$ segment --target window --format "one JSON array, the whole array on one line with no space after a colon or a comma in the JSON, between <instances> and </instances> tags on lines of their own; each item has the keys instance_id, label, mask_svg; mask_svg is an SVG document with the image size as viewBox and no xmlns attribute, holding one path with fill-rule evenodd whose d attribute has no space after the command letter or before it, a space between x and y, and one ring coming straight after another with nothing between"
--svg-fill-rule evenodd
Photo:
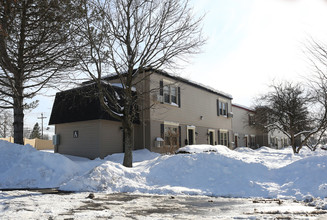
<instances>
[{"instance_id":1,"label":"window","mask_svg":"<svg viewBox=\"0 0 327 220\"><path fill-rule=\"evenodd\" d=\"M165 85L163 88L163 92L164 100L165 103L170 103L170 90L169 86Z\"/></svg>"},{"instance_id":2,"label":"window","mask_svg":"<svg viewBox=\"0 0 327 220\"><path fill-rule=\"evenodd\" d=\"M255 116L251 114L249 114L249 125L255 125Z\"/></svg>"},{"instance_id":3,"label":"window","mask_svg":"<svg viewBox=\"0 0 327 220\"><path fill-rule=\"evenodd\" d=\"M171 85L170 90L171 103L177 104L177 88L172 86Z\"/></svg>"},{"instance_id":4,"label":"window","mask_svg":"<svg viewBox=\"0 0 327 220\"><path fill-rule=\"evenodd\" d=\"M228 135L226 131L220 131L220 145L228 146Z\"/></svg>"},{"instance_id":5,"label":"window","mask_svg":"<svg viewBox=\"0 0 327 220\"><path fill-rule=\"evenodd\" d=\"M160 81L160 96L162 97L162 101L161 102L170 104L174 105L178 105L180 108L180 88L173 85L173 83L169 83L165 81Z\"/></svg>"},{"instance_id":6,"label":"window","mask_svg":"<svg viewBox=\"0 0 327 220\"><path fill-rule=\"evenodd\" d=\"M165 125L164 132L164 142L166 146L177 146L178 144L178 140L179 136L178 127Z\"/></svg>"},{"instance_id":7,"label":"window","mask_svg":"<svg viewBox=\"0 0 327 220\"><path fill-rule=\"evenodd\" d=\"M220 115L227 116L228 112L228 103L226 102L224 102L217 100L218 104L218 115Z\"/></svg>"}]
</instances>

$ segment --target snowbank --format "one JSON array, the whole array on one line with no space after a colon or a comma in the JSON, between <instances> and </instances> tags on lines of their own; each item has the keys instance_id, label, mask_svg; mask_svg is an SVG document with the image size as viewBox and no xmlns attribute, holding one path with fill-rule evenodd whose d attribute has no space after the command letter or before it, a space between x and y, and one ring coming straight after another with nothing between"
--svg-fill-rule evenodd
<instances>
[{"instance_id":1,"label":"snowbank","mask_svg":"<svg viewBox=\"0 0 327 220\"><path fill-rule=\"evenodd\" d=\"M126 168L119 164L108 161L92 170L84 176L80 176L61 186L62 190L121 192L136 192L164 194L169 193L177 194L181 193L216 196L251 197L288 198L305 199L309 196L324 198L327 194L327 176L322 175L326 170L327 155L325 151L312 152L305 150L300 155L293 155L291 148L276 150L265 147L255 150L243 148L234 151L222 146L197 145L184 148L180 150L196 154L184 154L159 156L147 151L150 160L134 164L134 168ZM107 157L107 159L113 158L117 161L122 161L123 154Z\"/></svg>"},{"instance_id":2,"label":"snowbank","mask_svg":"<svg viewBox=\"0 0 327 220\"><path fill-rule=\"evenodd\" d=\"M15 144L0 140L0 188L44 188L57 187L75 176L79 170L78 165L62 155L39 151L29 145L24 146Z\"/></svg>"},{"instance_id":3,"label":"snowbank","mask_svg":"<svg viewBox=\"0 0 327 220\"><path fill-rule=\"evenodd\" d=\"M322 150L314 152L305 149L298 155L293 155L291 147L280 150L276 150L264 147L257 150L242 148L231 150L223 146L214 146L200 145L187 147L188 152L198 152L190 154L161 155L144 150L133 151L134 168L127 168L122 166L123 154L110 155L103 160L83 160L72 157L68 158L62 155L38 151L29 146L21 146L2 141L0 141L0 188L22 188L59 187L63 190L76 191L87 191L112 193L117 192L134 192L164 194L188 194L218 196L287 198L306 199L312 197L318 197L322 199L327 197L327 152Z\"/></svg>"}]
</instances>

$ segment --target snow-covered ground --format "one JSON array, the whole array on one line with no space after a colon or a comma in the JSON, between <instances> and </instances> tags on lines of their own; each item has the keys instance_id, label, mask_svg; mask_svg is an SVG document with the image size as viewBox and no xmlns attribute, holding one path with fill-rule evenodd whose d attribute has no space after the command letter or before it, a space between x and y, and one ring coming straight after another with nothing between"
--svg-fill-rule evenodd
<instances>
[{"instance_id":1,"label":"snow-covered ground","mask_svg":"<svg viewBox=\"0 0 327 220\"><path fill-rule=\"evenodd\" d=\"M188 146L181 150L191 152L191 154L161 155L144 150L133 151L134 168L127 168L121 165L123 158L123 154L110 155L103 160L99 159L93 160L38 151L30 146L21 146L0 140L0 189L13 188L17 189L36 188L58 188L62 190L84 192L121 193L125 192L134 193L215 196L252 198L253 197L273 198L305 200L322 209L327 209L327 151L319 149L313 153L307 149L302 149L299 155L293 155L291 147L280 150L276 150L265 147L255 150L247 148L239 148L235 150L231 150L223 146L212 146L204 145Z\"/></svg>"}]
</instances>

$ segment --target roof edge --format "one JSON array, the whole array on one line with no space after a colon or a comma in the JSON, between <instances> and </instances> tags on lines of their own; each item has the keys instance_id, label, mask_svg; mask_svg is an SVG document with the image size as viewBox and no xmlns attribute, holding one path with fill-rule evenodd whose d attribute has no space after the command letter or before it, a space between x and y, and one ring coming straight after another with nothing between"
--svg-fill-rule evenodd
<instances>
[{"instance_id":1,"label":"roof edge","mask_svg":"<svg viewBox=\"0 0 327 220\"><path fill-rule=\"evenodd\" d=\"M215 89L209 86L207 86L197 82L189 80L179 76L173 75L163 70L151 68L149 68L143 69L148 72L152 71L153 72L170 78L176 80L190 85L201 89L218 95L231 100L233 99L232 95L229 94ZM112 74L101 78L105 80L110 80L117 79L118 77L118 75L114 75ZM83 82L82 84L90 82L91 81L85 81L87 82Z\"/></svg>"}]
</instances>

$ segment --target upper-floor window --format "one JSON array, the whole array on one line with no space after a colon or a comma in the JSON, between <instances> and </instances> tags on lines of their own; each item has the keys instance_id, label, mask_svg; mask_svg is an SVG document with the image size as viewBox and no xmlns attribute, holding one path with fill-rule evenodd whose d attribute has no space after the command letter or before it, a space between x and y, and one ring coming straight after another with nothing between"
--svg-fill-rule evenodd
<instances>
[{"instance_id":1,"label":"upper-floor window","mask_svg":"<svg viewBox=\"0 0 327 220\"><path fill-rule=\"evenodd\" d=\"M255 125L255 116L253 114L249 114L249 125Z\"/></svg>"},{"instance_id":2,"label":"upper-floor window","mask_svg":"<svg viewBox=\"0 0 327 220\"><path fill-rule=\"evenodd\" d=\"M220 115L227 116L228 114L228 103L226 102L222 102L224 101L217 100L218 104L218 115Z\"/></svg>"},{"instance_id":3,"label":"upper-floor window","mask_svg":"<svg viewBox=\"0 0 327 220\"><path fill-rule=\"evenodd\" d=\"M168 85L165 85L163 88L163 94L164 102L166 103L170 103L170 91L168 90L170 90Z\"/></svg>"},{"instance_id":4,"label":"upper-floor window","mask_svg":"<svg viewBox=\"0 0 327 220\"><path fill-rule=\"evenodd\" d=\"M171 103L178 104L177 101L177 88L175 86L171 86L170 89L170 91Z\"/></svg>"},{"instance_id":5,"label":"upper-floor window","mask_svg":"<svg viewBox=\"0 0 327 220\"><path fill-rule=\"evenodd\" d=\"M161 102L170 104L174 105L178 105L180 108L180 88L175 85L176 84L170 83L171 84L164 82L166 81L160 81L160 96L162 97L162 101Z\"/></svg>"}]
</instances>

